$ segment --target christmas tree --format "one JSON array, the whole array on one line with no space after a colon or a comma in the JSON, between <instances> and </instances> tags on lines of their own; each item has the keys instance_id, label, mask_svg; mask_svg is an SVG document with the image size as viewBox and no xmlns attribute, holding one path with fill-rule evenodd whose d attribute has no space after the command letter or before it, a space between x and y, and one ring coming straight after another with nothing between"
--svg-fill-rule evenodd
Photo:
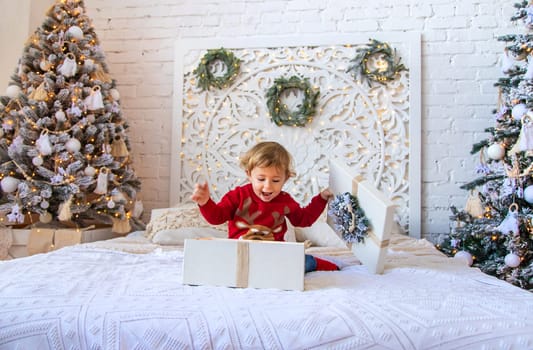
<instances>
[{"instance_id":1,"label":"christmas tree","mask_svg":"<svg viewBox=\"0 0 533 350\"><path fill-rule=\"evenodd\" d=\"M494 84L499 90L500 96L494 114L494 126L487 128L488 138L473 145L471 153L480 155L480 163L476 170L477 178L461 187L471 192L464 209L451 208L452 227L450 232L436 247L448 255L464 258L473 266L477 267L486 273L497 277L527 290L533 290L533 181L532 177L533 139L533 35L529 33L533 28L533 6L527 1L515 4L516 11L510 20L524 25L523 33L500 36L498 40L506 43L502 55L502 77Z\"/></svg>"},{"instance_id":2,"label":"christmas tree","mask_svg":"<svg viewBox=\"0 0 533 350\"><path fill-rule=\"evenodd\" d=\"M27 41L17 68L6 90L6 96L0 97L0 163L1 193L0 210L5 224L24 224L40 222L44 224L69 224L83 227L92 224L113 224L113 232L128 233L134 225L142 224L137 220L142 210L136 195L141 185L131 165L130 146L126 133L128 126L123 117L119 101L120 95L104 61L104 54L82 0L59 0L47 11L45 20Z\"/></svg>"}]
</instances>

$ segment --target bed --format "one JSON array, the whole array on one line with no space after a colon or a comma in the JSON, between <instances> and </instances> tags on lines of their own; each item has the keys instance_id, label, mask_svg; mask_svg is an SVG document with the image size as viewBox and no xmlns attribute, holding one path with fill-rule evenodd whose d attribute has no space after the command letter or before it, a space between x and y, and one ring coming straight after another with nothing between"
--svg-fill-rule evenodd
<instances>
[{"instance_id":1,"label":"bed","mask_svg":"<svg viewBox=\"0 0 533 350\"><path fill-rule=\"evenodd\" d=\"M176 99L171 192L173 207L154 209L145 231L133 232L124 237L66 247L53 252L0 262L0 349L374 349L533 349L533 294L471 268L462 260L445 257L428 240L420 239L418 150L419 118L419 37L397 35L380 39L393 43L410 69L394 84L369 88L345 75L346 63L354 54L350 45L332 46L330 41L319 36L297 42L284 38L283 43L262 37L259 44L238 39L216 42L180 42L176 51ZM395 225L383 225L388 240L380 273L372 273L331 228L324 216L310 228L291 228L285 237L287 241L307 242L306 252L335 261L341 269L333 272L315 271L304 275L304 291L183 285L184 243L187 238L225 237L225 227L206 225L195 206L185 203L196 181L206 179L219 186L213 189L214 199L243 180L242 171L235 166L235 157L257 139L274 139L294 152L298 176L287 189L303 204L332 178L328 161L334 158L348 168L352 177L358 172L397 207L392 214ZM278 128L265 119L262 92L280 72L302 74L331 85L320 94L321 119L306 127ZM208 47L232 49L242 60L242 75L229 91L198 91L190 74ZM336 43L362 43L361 38L335 36ZM343 179L341 186L351 186L353 178Z\"/></svg>"},{"instance_id":2,"label":"bed","mask_svg":"<svg viewBox=\"0 0 533 350\"><path fill-rule=\"evenodd\" d=\"M311 349L533 349L533 297L530 293L467 266L463 262L443 256L429 242L393 234L388 250L383 274L370 274L363 265L337 255L337 259L345 264L338 272L312 272L305 276L304 292L182 285L183 250L178 247L161 246L150 242L143 236L119 238L110 241L84 244L52 252L0 263L0 349ZM322 253L340 253L337 249L320 247Z\"/></svg>"},{"instance_id":3,"label":"bed","mask_svg":"<svg viewBox=\"0 0 533 350\"><path fill-rule=\"evenodd\" d=\"M194 205L155 210L146 230L132 233L125 237L67 247L52 252L0 263L0 349L396 349L533 349L533 294L469 267L464 261L444 256L428 241L388 232L382 273L374 273L354 255L326 221L320 221L308 228L292 228L285 238L299 242L311 242L305 252L335 261L341 269L337 271L317 271L304 274L304 291L290 291L271 288L235 288L205 285L197 286L183 284L184 242L188 239L225 236L224 227L205 224ZM333 181L351 186L353 181ZM370 213L369 219L376 220Z\"/></svg>"}]
</instances>

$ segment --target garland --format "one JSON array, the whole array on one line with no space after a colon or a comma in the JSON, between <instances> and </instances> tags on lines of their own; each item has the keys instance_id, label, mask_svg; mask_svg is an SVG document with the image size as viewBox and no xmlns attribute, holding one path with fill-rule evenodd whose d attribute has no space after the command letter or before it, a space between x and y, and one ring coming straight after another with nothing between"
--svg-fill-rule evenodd
<instances>
[{"instance_id":1,"label":"garland","mask_svg":"<svg viewBox=\"0 0 533 350\"><path fill-rule=\"evenodd\" d=\"M202 90L209 90L210 87L214 87L220 89L227 87L236 77L239 73L241 60L234 56L233 52L229 52L222 48L218 49L208 50L201 60L200 64L198 66L193 72L198 79L198 87L202 88ZM222 61L226 67L226 71L224 75L215 77L209 68L212 63L218 60Z\"/></svg>"},{"instance_id":2,"label":"garland","mask_svg":"<svg viewBox=\"0 0 533 350\"><path fill-rule=\"evenodd\" d=\"M388 43L381 42L374 39L370 39L370 43L363 47L357 49L357 54L355 58L351 60L355 64L348 68L347 72L353 71L356 76L366 79L369 83L372 81L384 84L395 79L399 72L408 70L404 65L400 63L400 58L396 59L396 50L391 48ZM368 61L374 58L379 65L376 67L369 67Z\"/></svg>"},{"instance_id":3,"label":"garland","mask_svg":"<svg viewBox=\"0 0 533 350\"><path fill-rule=\"evenodd\" d=\"M335 231L342 236L343 240L349 243L356 243L364 242L365 237L368 235L369 226L369 222L364 212L360 206L356 197L347 192L343 194L336 195L329 205L328 215L332 217Z\"/></svg>"},{"instance_id":4,"label":"garland","mask_svg":"<svg viewBox=\"0 0 533 350\"><path fill-rule=\"evenodd\" d=\"M283 125L304 127L308 121L312 121L312 116L316 113L317 99L319 94L319 90L313 90L307 78L302 79L297 76L293 76L288 79L281 77L274 80L274 85L269 88L266 94L267 100L267 105L272 121L279 126ZM302 104L298 105L298 109L294 111L290 111L286 105L282 104L281 99L282 93L288 89L298 89L304 93L304 98Z\"/></svg>"}]
</instances>

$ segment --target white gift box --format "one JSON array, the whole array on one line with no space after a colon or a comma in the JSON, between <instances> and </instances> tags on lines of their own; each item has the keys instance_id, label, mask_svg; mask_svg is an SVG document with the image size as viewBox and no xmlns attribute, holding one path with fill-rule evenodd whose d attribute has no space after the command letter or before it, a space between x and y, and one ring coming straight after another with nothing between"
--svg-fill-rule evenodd
<instances>
[{"instance_id":1,"label":"white gift box","mask_svg":"<svg viewBox=\"0 0 533 350\"><path fill-rule=\"evenodd\" d=\"M333 160L330 163L330 169L329 188L336 195L348 192L356 197L361 208L370 223L370 230L362 243L352 243L351 247L354 254L367 268L369 272L379 274L383 273L386 253L393 226L395 205L381 192L371 183L358 175L354 175L345 165ZM329 217L327 221L331 223Z\"/></svg>"},{"instance_id":2,"label":"white gift box","mask_svg":"<svg viewBox=\"0 0 533 350\"><path fill-rule=\"evenodd\" d=\"M183 283L193 285L206 285L248 288L272 288L286 290L296 290L300 291L304 289L305 255L303 243L226 239L186 239L184 245Z\"/></svg>"}]
</instances>

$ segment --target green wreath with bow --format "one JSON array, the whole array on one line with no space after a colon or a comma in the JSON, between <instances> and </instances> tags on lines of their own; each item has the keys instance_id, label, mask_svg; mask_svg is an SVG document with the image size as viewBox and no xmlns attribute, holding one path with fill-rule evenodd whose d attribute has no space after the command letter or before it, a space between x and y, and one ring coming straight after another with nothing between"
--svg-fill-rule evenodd
<instances>
[{"instance_id":1,"label":"green wreath with bow","mask_svg":"<svg viewBox=\"0 0 533 350\"><path fill-rule=\"evenodd\" d=\"M304 127L311 120L316 111L317 101L320 91L312 88L307 78L301 78L297 76L293 76L288 79L283 76L274 80L274 85L269 88L266 94L268 110L272 121L279 126L283 125ZM290 110L287 105L283 104L281 100L282 93L290 89L297 89L303 92L304 96L302 103L298 105L296 110Z\"/></svg>"},{"instance_id":2,"label":"green wreath with bow","mask_svg":"<svg viewBox=\"0 0 533 350\"><path fill-rule=\"evenodd\" d=\"M202 90L209 90L210 87L214 87L220 89L227 87L236 78L240 71L240 66L241 60L232 53L222 48L219 49L210 49L202 58L198 66L193 72L198 79L198 87L202 88ZM215 76L210 69L210 65L219 60L226 66L226 72L221 76Z\"/></svg>"},{"instance_id":3,"label":"green wreath with bow","mask_svg":"<svg viewBox=\"0 0 533 350\"><path fill-rule=\"evenodd\" d=\"M374 39L370 39L370 43L356 50L357 54L355 58L351 60L354 64L347 69L347 72L353 71L356 76L368 81L369 82L376 82L381 84L385 84L397 78L398 74L402 71L406 71L408 70L404 65L400 63L400 59L396 57L396 50L391 48L388 43L384 43ZM368 62L375 59L378 59L379 65L371 67Z\"/></svg>"}]
</instances>

